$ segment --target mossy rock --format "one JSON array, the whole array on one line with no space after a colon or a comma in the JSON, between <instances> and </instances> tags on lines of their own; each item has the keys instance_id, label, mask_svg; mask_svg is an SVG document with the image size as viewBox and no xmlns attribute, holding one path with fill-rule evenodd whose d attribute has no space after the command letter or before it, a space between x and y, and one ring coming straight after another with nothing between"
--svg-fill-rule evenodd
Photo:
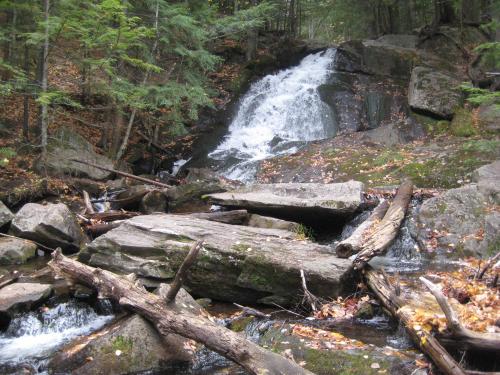
<instances>
[{"instance_id":1,"label":"mossy rock","mask_svg":"<svg viewBox=\"0 0 500 375\"><path fill-rule=\"evenodd\" d=\"M450 127L450 133L455 136L464 137L468 137L473 136L478 134L478 129L474 126L473 117L472 113L468 110L463 108L456 111L451 122Z\"/></svg>"}]
</instances>

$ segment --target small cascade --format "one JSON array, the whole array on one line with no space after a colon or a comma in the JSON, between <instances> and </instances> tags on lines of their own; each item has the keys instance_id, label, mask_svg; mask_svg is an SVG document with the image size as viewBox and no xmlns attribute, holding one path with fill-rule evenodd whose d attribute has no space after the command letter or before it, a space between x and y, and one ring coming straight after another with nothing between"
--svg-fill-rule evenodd
<instances>
[{"instance_id":1,"label":"small cascade","mask_svg":"<svg viewBox=\"0 0 500 375\"><path fill-rule=\"evenodd\" d=\"M40 312L31 312L17 316L11 322L6 331L0 334L0 373L2 366L27 366L36 372L44 372L45 362L60 346L79 336L88 334L100 328L113 319L114 315L99 315L88 305L73 301L69 301Z\"/></svg>"},{"instance_id":2,"label":"small cascade","mask_svg":"<svg viewBox=\"0 0 500 375\"><path fill-rule=\"evenodd\" d=\"M328 49L305 57L298 66L269 75L254 83L241 100L237 114L229 126L229 132L218 148L207 156L216 160L222 173L228 178L246 181L253 179L259 161L273 156L295 152L299 146L306 142L335 136L336 130L332 123L331 109L320 98L317 88L326 82L330 74L336 50Z\"/></svg>"}]
</instances>

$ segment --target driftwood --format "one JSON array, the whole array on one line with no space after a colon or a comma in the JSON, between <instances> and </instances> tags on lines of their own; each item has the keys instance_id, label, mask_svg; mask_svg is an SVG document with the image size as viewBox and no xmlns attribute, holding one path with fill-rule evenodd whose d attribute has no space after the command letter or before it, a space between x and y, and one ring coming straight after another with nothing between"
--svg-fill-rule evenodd
<instances>
[{"instance_id":1,"label":"driftwood","mask_svg":"<svg viewBox=\"0 0 500 375\"><path fill-rule=\"evenodd\" d=\"M489 268L495 265L498 260L499 262L500 256L500 252L498 252L498 253L489 259L480 271L477 276L477 279L481 280Z\"/></svg>"},{"instance_id":2,"label":"driftwood","mask_svg":"<svg viewBox=\"0 0 500 375\"><path fill-rule=\"evenodd\" d=\"M199 240L192 246L188 254L179 268L174 279L170 285L170 288L166 296L166 302L169 304L175 302L175 298L177 294L182 286L185 279L187 275L188 270L195 261L197 256L203 245L203 240Z\"/></svg>"},{"instance_id":3,"label":"driftwood","mask_svg":"<svg viewBox=\"0 0 500 375\"><path fill-rule=\"evenodd\" d=\"M437 339L431 334L422 330L417 331L414 327L412 320L412 313L404 308L405 304L401 298L397 296L394 290L383 275L379 272L369 269L365 274L368 285L389 312L401 321L412 339L415 343L424 353L428 355L440 370L446 375L465 375L466 373L461 367L453 358L442 346Z\"/></svg>"},{"instance_id":4,"label":"driftwood","mask_svg":"<svg viewBox=\"0 0 500 375\"><path fill-rule=\"evenodd\" d=\"M85 227L86 231L94 237L94 238L104 234L108 232L113 229L117 228L121 223L121 221L113 221L115 222L105 223L92 224Z\"/></svg>"},{"instance_id":5,"label":"driftwood","mask_svg":"<svg viewBox=\"0 0 500 375\"><path fill-rule=\"evenodd\" d=\"M90 214L94 214L95 212L91 202L90 197L87 191L84 190L82 194L83 194L83 199L85 207L85 211L84 213Z\"/></svg>"},{"instance_id":6,"label":"driftwood","mask_svg":"<svg viewBox=\"0 0 500 375\"><path fill-rule=\"evenodd\" d=\"M364 241L360 247L360 251L353 262L354 269L362 269L368 262L372 258L383 253L397 236L399 228L405 216L407 208L412 197L413 185L411 181L407 179L401 184L393 201L382 220L374 227L370 234L370 237Z\"/></svg>"},{"instance_id":7,"label":"driftwood","mask_svg":"<svg viewBox=\"0 0 500 375\"><path fill-rule=\"evenodd\" d=\"M304 271L301 269L300 271L302 287L304 293L303 302L307 301L311 307L312 311L315 312L319 309L316 307L319 301L317 297L310 292L307 287L305 275Z\"/></svg>"},{"instance_id":8,"label":"driftwood","mask_svg":"<svg viewBox=\"0 0 500 375\"><path fill-rule=\"evenodd\" d=\"M235 306L242 310L243 314L243 316L253 316L257 318L262 319L270 318L272 316L269 314L267 314L260 311L256 309L238 304L237 303L233 303Z\"/></svg>"},{"instance_id":9,"label":"driftwood","mask_svg":"<svg viewBox=\"0 0 500 375\"><path fill-rule=\"evenodd\" d=\"M19 271L15 270L13 271L12 271L7 274L0 276L0 289L14 282L18 279L20 275Z\"/></svg>"},{"instance_id":10,"label":"driftwood","mask_svg":"<svg viewBox=\"0 0 500 375\"><path fill-rule=\"evenodd\" d=\"M144 182L149 184L158 186L164 188L171 188L171 186L157 181L142 177L133 175L133 174L128 173L109 168L103 167L93 163L76 159L70 159L71 161L87 165L119 175L125 177L133 179Z\"/></svg>"},{"instance_id":11,"label":"driftwood","mask_svg":"<svg viewBox=\"0 0 500 375\"><path fill-rule=\"evenodd\" d=\"M96 213L89 215L87 215L87 219L97 220L106 222L110 222L118 220L123 220L131 218L140 215L140 214L136 212L126 211L110 211L106 212L102 212Z\"/></svg>"},{"instance_id":12,"label":"driftwood","mask_svg":"<svg viewBox=\"0 0 500 375\"><path fill-rule=\"evenodd\" d=\"M359 253L363 243L370 234L370 232L379 221L382 220L389 207L388 201L384 200L377 206L369 217L360 225L356 229L351 236L337 244L335 249L337 257L343 258L347 258L354 254Z\"/></svg>"},{"instance_id":13,"label":"driftwood","mask_svg":"<svg viewBox=\"0 0 500 375\"><path fill-rule=\"evenodd\" d=\"M435 298L444 313L447 320L447 327L448 333L441 338L446 339L450 339L453 343L463 347L492 351L500 351L500 335L493 333L482 333L473 331L463 326L458 317L442 292L439 287L423 277L420 277L420 279L429 290Z\"/></svg>"},{"instance_id":14,"label":"driftwood","mask_svg":"<svg viewBox=\"0 0 500 375\"><path fill-rule=\"evenodd\" d=\"M231 211L225 211L205 213L194 213L190 215L192 216L201 219L218 222L235 225L244 225L248 220L249 216L247 210L233 210Z\"/></svg>"},{"instance_id":15,"label":"driftwood","mask_svg":"<svg viewBox=\"0 0 500 375\"><path fill-rule=\"evenodd\" d=\"M124 307L141 315L152 323L161 335L166 335L173 333L192 339L203 344L208 348L239 364L251 374L284 375L299 375L311 373L290 360L262 348L238 334L216 324L207 319L193 314L174 304L167 305L162 298L148 292L130 281L111 272L91 267L62 255L61 250L53 252L53 258L49 265L57 274L64 274L77 281L88 286L98 289L100 295L110 298L117 302Z\"/></svg>"}]
</instances>

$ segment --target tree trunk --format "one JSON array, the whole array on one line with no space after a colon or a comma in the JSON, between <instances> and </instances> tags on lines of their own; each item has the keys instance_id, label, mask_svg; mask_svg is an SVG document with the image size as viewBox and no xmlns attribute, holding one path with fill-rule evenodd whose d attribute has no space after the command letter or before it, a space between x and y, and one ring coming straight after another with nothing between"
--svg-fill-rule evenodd
<instances>
[{"instance_id":1,"label":"tree trunk","mask_svg":"<svg viewBox=\"0 0 500 375\"><path fill-rule=\"evenodd\" d=\"M23 100L23 137L24 141L29 142L29 102L30 94L27 87L25 90ZM29 51L29 46L25 43L24 50L24 71L26 78L27 82L30 82L29 77L30 63L29 58L30 56Z\"/></svg>"},{"instance_id":2,"label":"tree trunk","mask_svg":"<svg viewBox=\"0 0 500 375\"><path fill-rule=\"evenodd\" d=\"M279 355L266 350L249 341L241 335L216 324L203 317L195 315L187 311L180 306L173 304L168 305L158 296L150 293L126 279L118 276L110 272L87 266L64 256L59 250L53 253L53 260L48 264L57 274L65 274L81 283L97 289L101 296L110 298L124 307L141 315L152 323L161 335L166 335L173 333L200 342L210 349L239 364L251 374L284 375L295 375L312 374L293 362Z\"/></svg>"},{"instance_id":3,"label":"tree trunk","mask_svg":"<svg viewBox=\"0 0 500 375\"><path fill-rule=\"evenodd\" d=\"M400 186L396 195L390 207L387 211L384 217L374 228L369 238L364 241L360 247L360 251L353 262L354 268L359 270L365 266L368 261L374 257L383 253L396 237L400 226L405 216L407 208L412 197L413 185L410 180L405 180Z\"/></svg>"},{"instance_id":4,"label":"tree trunk","mask_svg":"<svg viewBox=\"0 0 500 375\"><path fill-rule=\"evenodd\" d=\"M382 220L389 207L388 201L384 200L377 206L369 217L353 232L351 236L341 242L337 245L335 250L338 257L343 258L347 258L354 254L359 253L365 240L370 236L370 231L374 229L374 226Z\"/></svg>"},{"instance_id":5,"label":"tree trunk","mask_svg":"<svg viewBox=\"0 0 500 375\"><path fill-rule=\"evenodd\" d=\"M42 82L41 87L42 93L46 94L48 87L48 64L49 38L49 18L50 0L43 0L44 10L45 29L44 36L43 56L42 65ZM48 118L48 104L41 104L41 128L40 130L41 140L42 158L45 158L47 149Z\"/></svg>"}]
</instances>

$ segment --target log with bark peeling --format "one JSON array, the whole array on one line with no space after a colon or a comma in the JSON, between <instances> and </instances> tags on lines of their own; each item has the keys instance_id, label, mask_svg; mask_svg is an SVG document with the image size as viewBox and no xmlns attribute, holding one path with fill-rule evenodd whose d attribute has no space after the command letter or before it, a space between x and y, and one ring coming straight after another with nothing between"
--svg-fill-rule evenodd
<instances>
[{"instance_id":1,"label":"log with bark peeling","mask_svg":"<svg viewBox=\"0 0 500 375\"><path fill-rule=\"evenodd\" d=\"M440 338L447 341L449 340L459 346L468 348L472 348L482 350L495 351L500 352L500 335L495 333L482 333L473 331L463 326L456 314L439 287L435 284L423 277L420 277L419 278L429 290L435 298L444 313L447 320L447 328L448 332Z\"/></svg>"},{"instance_id":2,"label":"log with bark peeling","mask_svg":"<svg viewBox=\"0 0 500 375\"><path fill-rule=\"evenodd\" d=\"M374 226L368 238L363 241L360 247L360 251L353 262L354 269L361 269L375 256L383 254L396 237L398 233L400 226L403 221L412 196L413 184L410 179L406 179L400 186L396 195L392 203L385 214L383 218L378 224Z\"/></svg>"},{"instance_id":3,"label":"log with bark peeling","mask_svg":"<svg viewBox=\"0 0 500 375\"><path fill-rule=\"evenodd\" d=\"M100 166L96 164L81 160L75 159L70 159L71 161L83 164L99 169L109 172L114 173L123 177L125 177L133 179L144 182L149 184L158 186L167 189L172 187L172 186L153 180L128 173L113 169Z\"/></svg>"},{"instance_id":4,"label":"log with bark peeling","mask_svg":"<svg viewBox=\"0 0 500 375\"><path fill-rule=\"evenodd\" d=\"M365 274L368 285L385 307L392 315L400 320L414 342L424 353L428 355L440 370L446 375L464 375L467 373L461 367L432 334L420 329L416 330L412 320L412 311L404 308L406 303L400 297L396 295L394 288L388 283L387 279L383 274L372 269L368 269Z\"/></svg>"},{"instance_id":5,"label":"log with bark peeling","mask_svg":"<svg viewBox=\"0 0 500 375\"><path fill-rule=\"evenodd\" d=\"M55 251L52 256L53 258L49 265L56 273L65 275L85 285L98 289L100 295L110 298L124 307L141 315L153 324L161 335L172 333L195 340L203 344L208 348L239 364L251 374L284 375L295 375L312 374L292 361L258 346L240 335L214 323L207 319L190 313L173 304L167 305L163 299L146 291L132 282L111 272L91 267L62 255L61 251Z\"/></svg>"},{"instance_id":6,"label":"log with bark peeling","mask_svg":"<svg viewBox=\"0 0 500 375\"><path fill-rule=\"evenodd\" d=\"M389 201L384 200L375 208L370 216L353 232L351 236L337 244L335 249L337 257L343 258L347 258L354 254L359 253L364 241L370 234L370 232L379 221L382 220L389 207Z\"/></svg>"}]
</instances>

